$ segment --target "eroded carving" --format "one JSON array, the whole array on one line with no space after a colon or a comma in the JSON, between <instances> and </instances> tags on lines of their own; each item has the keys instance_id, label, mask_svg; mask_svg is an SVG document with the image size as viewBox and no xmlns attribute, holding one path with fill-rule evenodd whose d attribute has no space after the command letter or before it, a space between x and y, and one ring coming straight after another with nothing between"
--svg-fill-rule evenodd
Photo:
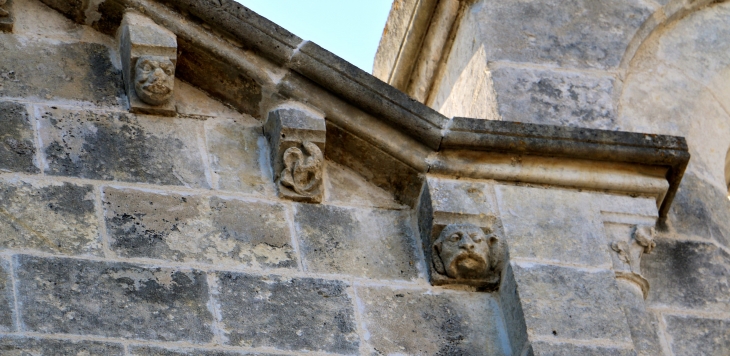
<instances>
[{"instance_id":1,"label":"eroded carving","mask_svg":"<svg viewBox=\"0 0 730 356\"><path fill-rule=\"evenodd\" d=\"M656 245L654 241L655 235L655 231L654 227L648 226L637 226L629 241L616 241L611 244L612 250L616 252L620 261L627 266L628 271L624 270L618 266L616 273L617 277L629 280L638 284L641 288L646 299L649 291L649 283L641 274L641 268L640 263L643 255L651 253Z\"/></svg>"},{"instance_id":2,"label":"eroded carving","mask_svg":"<svg viewBox=\"0 0 730 356\"><path fill-rule=\"evenodd\" d=\"M324 159L322 152L317 145L311 142L304 142L302 145L303 150L298 147L290 147L284 153L282 159L284 167L280 175L280 189L288 190L288 194L297 194L303 197L313 198L321 195L322 179L322 171Z\"/></svg>"},{"instance_id":3,"label":"eroded carving","mask_svg":"<svg viewBox=\"0 0 730 356\"><path fill-rule=\"evenodd\" d=\"M167 103L173 95L175 66L172 61L168 58L160 56L140 56L137 61L135 71L135 90L138 97L147 104L154 105L161 105Z\"/></svg>"},{"instance_id":4,"label":"eroded carving","mask_svg":"<svg viewBox=\"0 0 730 356\"><path fill-rule=\"evenodd\" d=\"M487 279L491 271L495 269L499 259L497 252L500 240L494 235L487 236L484 230L472 224L451 224L446 227L432 246L433 250L432 258L435 270L439 273L455 279Z\"/></svg>"},{"instance_id":5,"label":"eroded carving","mask_svg":"<svg viewBox=\"0 0 730 356\"><path fill-rule=\"evenodd\" d=\"M6 5L7 1L8 0L0 0L0 17L9 17L10 15L9 11L6 9L4 9L4 5Z\"/></svg>"}]
</instances>

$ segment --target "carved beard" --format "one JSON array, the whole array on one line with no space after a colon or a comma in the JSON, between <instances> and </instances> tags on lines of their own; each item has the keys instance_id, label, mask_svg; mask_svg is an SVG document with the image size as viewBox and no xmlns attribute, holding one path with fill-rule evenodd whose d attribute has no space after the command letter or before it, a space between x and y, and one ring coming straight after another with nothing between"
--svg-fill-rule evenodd
<instances>
[{"instance_id":1,"label":"carved beard","mask_svg":"<svg viewBox=\"0 0 730 356\"><path fill-rule=\"evenodd\" d=\"M485 273L487 270L487 264L484 258L478 254L466 251L456 256L447 267L447 274L453 278L474 279L484 278Z\"/></svg>"},{"instance_id":2,"label":"carved beard","mask_svg":"<svg viewBox=\"0 0 730 356\"><path fill-rule=\"evenodd\" d=\"M144 56L139 58L136 65L135 82L135 89L138 97L150 105L161 105L167 102L171 97L174 84L174 65L168 58L155 56Z\"/></svg>"}]
</instances>

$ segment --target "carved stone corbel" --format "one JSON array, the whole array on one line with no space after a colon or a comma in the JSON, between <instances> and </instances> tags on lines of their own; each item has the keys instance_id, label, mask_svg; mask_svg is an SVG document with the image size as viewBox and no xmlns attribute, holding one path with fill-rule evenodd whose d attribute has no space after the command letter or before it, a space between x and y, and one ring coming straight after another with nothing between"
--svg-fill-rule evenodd
<instances>
[{"instance_id":1,"label":"carved stone corbel","mask_svg":"<svg viewBox=\"0 0 730 356\"><path fill-rule=\"evenodd\" d=\"M124 83L128 98L131 112L157 115L174 116L176 112L173 93L174 88L175 68L177 61L177 47L176 36L170 31L158 25L148 18L135 12L126 12L118 31L123 72Z\"/></svg>"},{"instance_id":2,"label":"carved stone corbel","mask_svg":"<svg viewBox=\"0 0 730 356\"><path fill-rule=\"evenodd\" d=\"M303 202L318 203L322 201L324 192L323 175L324 155L326 132L325 121L323 116L308 108L291 104L277 107L269 111L267 121L264 127L264 132L269 142L271 149L271 162L280 197Z\"/></svg>"},{"instance_id":3,"label":"carved stone corbel","mask_svg":"<svg viewBox=\"0 0 730 356\"><path fill-rule=\"evenodd\" d=\"M616 252L616 256L613 260L617 278L625 279L637 284L641 289L646 300L649 290L649 283L641 274L640 262L643 255L651 253L653 249L656 245L654 241L655 233L654 227L648 226L637 226L634 231L631 237L628 241L614 241L611 245L611 249Z\"/></svg>"},{"instance_id":4,"label":"carved stone corbel","mask_svg":"<svg viewBox=\"0 0 730 356\"><path fill-rule=\"evenodd\" d=\"M0 0L0 32L12 32L14 24L14 17L12 13L12 4L13 0Z\"/></svg>"},{"instance_id":5,"label":"carved stone corbel","mask_svg":"<svg viewBox=\"0 0 730 356\"><path fill-rule=\"evenodd\" d=\"M428 265L432 285L463 285L475 287L482 291L493 291L498 289L505 260L506 252L501 225L492 207L486 202L476 201L468 197L476 190L474 184L468 183L463 184L437 178L428 178L420 198L418 217L425 258Z\"/></svg>"}]
</instances>

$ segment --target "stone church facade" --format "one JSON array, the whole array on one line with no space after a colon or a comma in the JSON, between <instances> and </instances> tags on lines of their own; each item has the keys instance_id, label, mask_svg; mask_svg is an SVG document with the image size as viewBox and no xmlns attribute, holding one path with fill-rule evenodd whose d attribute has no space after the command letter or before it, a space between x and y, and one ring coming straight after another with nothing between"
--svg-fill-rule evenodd
<instances>
[{"instance_id":1,"label":"stone church facade","mask_svg":"<svg viewBox=\"0 0 730 356\"><path fill-rule=\"evenodd\" d=\"M371 75L230 0L0 0L0 355L730 355L730 232L727 155L730 144L730 2L701 0L517 1L395 0Z\"/></svg>"}]
</instances>

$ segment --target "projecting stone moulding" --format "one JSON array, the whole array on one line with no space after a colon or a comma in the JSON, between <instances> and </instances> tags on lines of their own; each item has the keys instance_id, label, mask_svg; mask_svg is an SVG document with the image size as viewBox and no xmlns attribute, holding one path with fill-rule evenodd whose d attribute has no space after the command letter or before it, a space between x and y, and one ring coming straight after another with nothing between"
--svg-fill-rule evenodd
<instances>
[{"instance_id":1,"label":"projecting stone moulding","mask_svg":"<svg viewBox=\"0 0 730 356\"><path fill-rule=\"evenodd\" d=\"M174 116L176 112L173 96L175 72L175 68L177 61L177 42L175 34L155 23L150 19L134 12L126 12L118 32L124 81L131 111L137 113Z\"/></svg>"},{"instance_id":2,"label":"projecting stone moulding","mask_svg":"<svg viewBox=\"0 0 730 356\"><path fill-rule=\"evenodd\" d=\"M271 149L271 162L278 190L279 196L296 201L318 203L322 201L324 192L323 177L323 172L326 129L324 117L313 110L305 107L300 107L296 104L285 104L269 111L267 121L264 126L264 132L269 142Z\"/></svg>"},{"instance_id":3,"label":"projecting stone moulding","mask_svg":"<svg viewBox=\"0 0 730 356\"><path fill-rule=\"evenodd\" d=\"M424 186L419 206L418 219L426 262L429 266L430 277L432 285L462 285L475 287L478 291L494 291L498 289L505 260L506 252L502 227L496 212L494 200L491 193L491 186L485 183L463 182L456 180L428 177Z\"/></svg>"},{"instance_id":4,"label":"projecting stone moulding","mask_svg":"<svg viewBox=\"0 0 730 356\"><path fill-rule=\"evenodd\" d=\"M14 18L11 9L12 4L13 0L0 0L0 32L12 32L14 23Z\"/></svg>"},{"instance_id":5,"label":"projecting stone moulding","mask_svg":"<svg viewBox=\"0 0 730 356\"><path fill-rule=\"evenodd\" d=\"M651 253L656 245L654 241L655 233L654 227L648 226L636 226L631 237L627 240L612 241L611 246L612 250L616 253L613 259L614 268L617 278L625 279L637 284L641 289L646 300L649 290L649 283L641 274L640 262L643 255Z\"/></svg>"}]
</instances>

